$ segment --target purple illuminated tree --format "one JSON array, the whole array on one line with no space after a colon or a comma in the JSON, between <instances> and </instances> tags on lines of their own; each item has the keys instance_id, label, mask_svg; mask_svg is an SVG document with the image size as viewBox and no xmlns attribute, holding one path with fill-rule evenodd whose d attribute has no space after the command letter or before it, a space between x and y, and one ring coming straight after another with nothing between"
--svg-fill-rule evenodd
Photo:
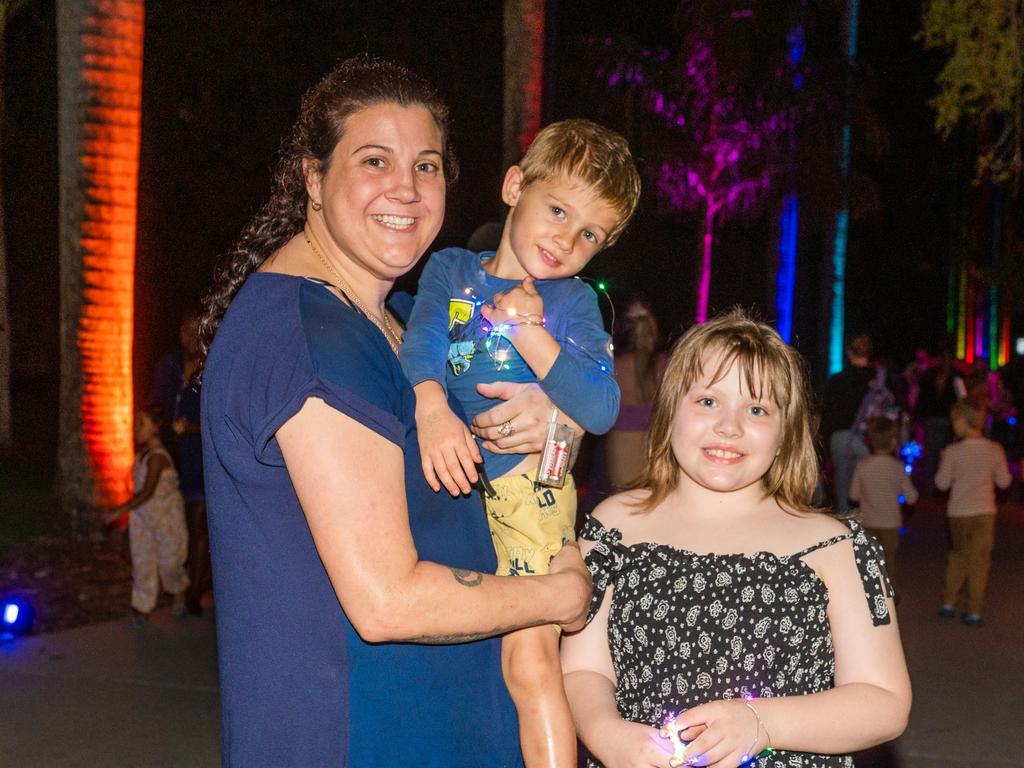
<instances>
[{"instance_id":1,"label":"purple illuminated tree","mask_svg":"<svg viewBox=\"0 0 1024 768\"><path fill-rule=\"evenodd\" d=\"M643 156L663 158L655 166L654 186L660 206L669 212L699 211L703 221L695 318L698 323L707 320L715 228L734 214L755 208L784 164L782 156L788 146L789 128L794 118L792 95L779 86L780 74L785 68L785 26L775 40L761 30L752 35L752 10L711 13L720 3L706 2L687 5L687 13L680 15L680 40L673 48L650 49L621 40L605 39L600 54L603 61L595 68L599 79L624 94L628 124ZM767 77L750 75L767 70Z\"/></svg>"}]
</instances>

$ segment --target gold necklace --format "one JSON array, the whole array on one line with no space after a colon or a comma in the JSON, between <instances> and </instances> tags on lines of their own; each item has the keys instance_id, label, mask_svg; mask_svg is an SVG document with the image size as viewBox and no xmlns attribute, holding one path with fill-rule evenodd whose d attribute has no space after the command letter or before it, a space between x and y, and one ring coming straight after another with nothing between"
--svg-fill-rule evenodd
<instances>
[{"instance_id":1,"label":"gold necklace","mask_svg":"<svg viewBox=\"0 0 1024 768\"><path fill-rule=\"evenodd\" d=\"M361 301L348 283L319 250L304 230L305 241L311 250L321 262L340 282L340 287L345 294L352 302L382 333L395 354L398 355L401 341L393 327L386 311L382 312L383 323L376 318Z\"/></svg>"}]
</instances>

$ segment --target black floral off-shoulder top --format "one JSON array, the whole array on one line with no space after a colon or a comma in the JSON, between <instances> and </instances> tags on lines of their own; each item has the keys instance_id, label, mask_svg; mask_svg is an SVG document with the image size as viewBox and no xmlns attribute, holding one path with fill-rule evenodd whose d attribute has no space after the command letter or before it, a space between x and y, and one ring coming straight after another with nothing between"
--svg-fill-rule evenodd
<instances>
[{"instance_id":1,"label":"black floral off-shoulder top","mask_svg":"<svg viewBox=\"0 0 1024 768\"><path fill-rule=\"evenodd\" d=\"M597 613L609 585L614 587L608 623L608 642L617 679L616 700L622 718L659 727L668 716L717 699L803 695L834 687L835 656L827 614L828 594L825 584L802 558L813 551L851 539L868 609L876 626L890 622L887 598L893 595L879 544L854 521L845 521L849 531L785 557L766 552L751 554L703 554L652 543L621 545L621 532L590 518L580 536L597 543L586 559L595 586L589 618ZM850 768L854 764L850 755L824 755L779 751L756 760L758 768ZM589 766L601 766L591 758Z\"/></svg>"}]
</instances>

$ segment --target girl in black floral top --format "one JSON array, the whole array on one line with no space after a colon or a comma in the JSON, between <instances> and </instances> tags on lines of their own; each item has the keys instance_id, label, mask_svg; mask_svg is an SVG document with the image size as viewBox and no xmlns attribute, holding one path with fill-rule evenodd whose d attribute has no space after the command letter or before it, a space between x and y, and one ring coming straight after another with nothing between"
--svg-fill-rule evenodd
<instances>
[{"instance_id":1,"label":"girl in black floral top","mask_svg":"<svg viewBox=\"0 0 1024 768\"><path fill-rule=\"evenodd\" d=\"M582 533L595 586L590 622L584 630L563 640L562 661L566 690L580 737L592 754L590 766L660 768L683 764L729 768L746 764L767 768L827 768L853 765L848 753L895 738L905 729L910 703L910 687L880 547L855 523L836 520L809 505L818 470L810 432L807 381L802 358L769 327L735 311L689 331L674 349L655 405L645 474L638 486L599 505ZM684 752L658 733L667 722L686 748Z\"/></svg>"}]
</instances>

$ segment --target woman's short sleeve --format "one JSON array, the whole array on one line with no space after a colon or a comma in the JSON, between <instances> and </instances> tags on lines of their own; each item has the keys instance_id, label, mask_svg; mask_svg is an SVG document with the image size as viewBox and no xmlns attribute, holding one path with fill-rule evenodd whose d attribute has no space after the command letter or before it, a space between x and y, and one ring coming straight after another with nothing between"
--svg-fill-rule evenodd
<instances>
[{"instance_id":1,"label":"woman's short sleeve","mask_svg":"<svg viewBox=\"0 0 1024 768\"><path fill-rule=\"evenodd\" d=\"M592 578L593 592L587 619L588 623L594 618L602 603L609 584L621 570L627 558L627 553L621 544L622 533L616 528L606 529L595 517L589 517L580 532L580 538L595 542L595 547L585 556L585 561Z\"/></svg>"},{"instance_id":2,"label":"woman's short sleeve","mask_svg":"<svg viewBox=\"0 0 1024 768\"><path fill-rule=\"evenodd\" d=\"M275 433L312 398L317 398L404 449L408 425L414 416L414 397L395 356L379 331L364 317L343 303L321 282L287 276L257 274L250 279L236 297L218 331L204 376L203 397L211 434L224 457L235 456L244 463L245 452L261 466L285 467Z\"/></svg>"}]
</instances>

